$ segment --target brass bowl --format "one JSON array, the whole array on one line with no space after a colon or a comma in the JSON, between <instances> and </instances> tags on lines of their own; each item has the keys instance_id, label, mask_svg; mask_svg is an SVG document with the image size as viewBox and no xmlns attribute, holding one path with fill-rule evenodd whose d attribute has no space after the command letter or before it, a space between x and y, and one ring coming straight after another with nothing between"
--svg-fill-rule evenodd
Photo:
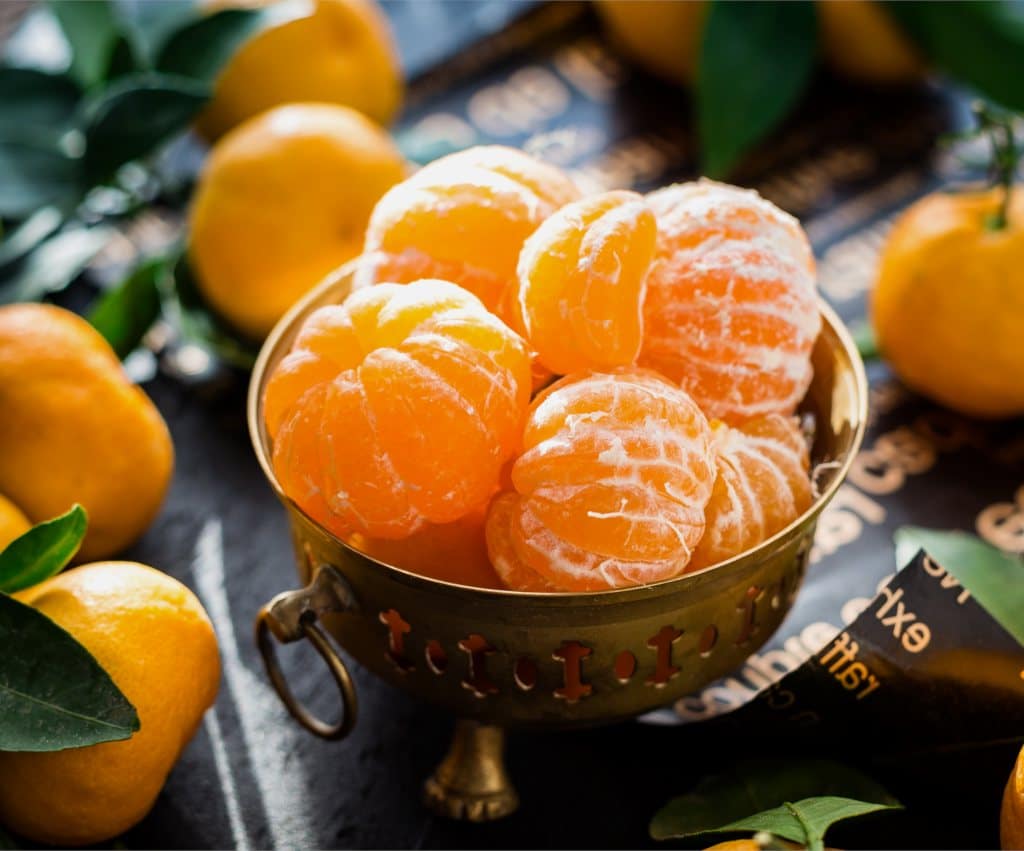
<instances>
[{"instance_id":1,"label":"brass bowl","mask_svg":"<svg viewBox=\"0 0 1024 851\"><path fill-rule=\"evenodd\" d=\"M349 264L305 297L278 324L264 344L254 369L248 399L248 422L254 449L265 474L288 513L300 579L307 587L279 595L259 612L256 635L271 679L292 715L311 731L327 738L343 738L355 721L356 702L352 682L328 635L367 669L391 683L452 712L460 721L454 748L427 786L428 801L447 815L477 819L496 818L515 808L515 798L501 765L501 727L569 727L623 720L669 703L736 669L773 634L790 608L804 575L818 516L839 487L862 440L866 419L867 387L863 364L847 331L832 310L822 302L823 329L813 352L814 379L802 408L814 414L818 430L812 452L820 495L800 518L754 549L713 567L649 586L582 594L544 594L474 588L426 578L377 561L357 551L317 524L283 493L269 463L270 446L260 403L267 377L289 349L304 319L318 306L340 302L350 290L354 265ZM333 726L311 716L292 696L274 656L271 635L284 642L307 638L323 656L342 692L343 719Z\"/></svg>"}]
</instances>

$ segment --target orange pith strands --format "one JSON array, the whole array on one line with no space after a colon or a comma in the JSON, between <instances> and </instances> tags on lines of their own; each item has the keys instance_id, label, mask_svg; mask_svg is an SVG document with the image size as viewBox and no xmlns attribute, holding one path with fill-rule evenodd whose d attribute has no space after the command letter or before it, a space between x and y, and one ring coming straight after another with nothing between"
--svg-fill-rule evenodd
<instances>
[{"instance_id":1,"label":"orange pith strands","mask_svg":"<svg viewBox=\"0 0 1024 851\"><path fill-rule=\"evenodd\" d=\"M496 570L509 587L519 590L596 591L661 581L682 573L704 529L704 512L715 478L711 430L704 415L686 393L650 371L628 368L610 372L573 375L554 384L533 401L524 434L524 450L511 469L514 491L503 494L491 505L487 527L488 550Z\"/></svg>"},{"instance_id":2,"label":"orange pith strands","mask_svg":"<svg viewBox=\"0 0 1024 851\"><path fill-rule=\"evenodd\" d=\"M816 298L814 258L799 222L753 192L709 181L669 186L646 197L657 219L658 245L644 304L644 344L638 363L668 376L690 393L708 416L733 423L769 413L792 413L808 388L812 375L810 354L821 324Z\"/></svg>"},{"instance_id":3,"label":"orange pith strands","mask_svg":"<svg viewBox=\"0 0 1024 851\"><path fill-rule=\"evenodd\" d=\"M538 354L541 363L558 375L586 369L604 369L633 364L640 350L642 330L642 306L647 276L655 250L656 225L654 215L637 193L616 190L568 204L552 215L526 241L518 262L518 283L514 295L514 319Z\"/></svg>"},{"instance_id":4,"label":"orange pith strands","mask_svg":"<svg viewBox=\"0 0 1024 851\"><path fill-rule=\"evenodd\" d=\"M374 538L403 539L430 524L449 524L480 508L496 490L502 466L518 448L530 392L530 359L525 343L468 292L448 282L432 280L403 285L383 284L352 293L342 304L320 308L308 317L291 352L282 360L267 383L263 413L273 444L273 466L283 491L316 520L339 536L355 532Z\"/></svg>"},{"instance_id":5,"label":"orange pith strands","mask_svg":"<svg viewBox=\"0 0 1024 851\"><path fill-rule=\"evenodd\" d=\"M706 513L706 529L687 570L697 570L717 563L754 547L785 527L810 506L813 496L809 473L809 456L807 443L796 418L774 414L748 421L739 428L730 427L720 422L713 424L718 475Z\"/></svg>"},{"instance_id":6,"label":"orange pith strands","mask_svg":"<svg viewBox=\"0 0 1024 851\"><path fill-rule=\"evenodd\" d=\"M405 282L426 277L437 277L457 283L477 295L491 311L499 309L506 289L514 285L517 260L524 241L554 210L579 197L579 190L562 171L516 150L493 145L473 148L441 158L385 193L371 215L364 246L366 258L357 275L357 287L383 281Z\"/></svg>"}]
</instances>

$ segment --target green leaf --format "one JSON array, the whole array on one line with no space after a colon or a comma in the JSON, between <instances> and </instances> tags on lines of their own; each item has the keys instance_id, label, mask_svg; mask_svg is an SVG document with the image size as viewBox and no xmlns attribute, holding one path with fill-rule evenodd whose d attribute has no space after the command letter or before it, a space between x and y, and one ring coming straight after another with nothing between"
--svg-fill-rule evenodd
<instances>
[{"instance_id":1,"label":"green leaf","mask_svg":"<svg viewBox=\"0 0 1024 851\"><path fill-rule=\"evenodd\" d=\"M48 133L40 137L28 131L13 133L8 131L0 135L0 218L22 219L42 207L53 205L68 207L81 195L79 180L79 162L63 154Z\"/></svg>"},{"instance_id":2,"label":"green leaf","mask_svg":"<svg viewBox=\"0 0 1024 851\"><path fill-rule=\"evenodd\" d=\"M0 132L7 130L25 128L63 132L71 127L73 114L82 93L78 85L67 75L50 73L28 68L0 67Z\"/></svg>"},{"instance_id":3,"label":"green leaf","mask_svg":"<svg viewBox=\"0 0 1024 851\"><path fill-rule=\"evenodd\" d=\"M70 74L84 87L89 88L102 81L108 69L115 45L121 33L113 3L108 0L50 0L50 5L69 43L72 52Z\"/></svg>"},{"instance_id":4,"label":"green leaf","mask_svg":"<svg viewBox=\"0 0 1024 851\"><path fill-rule=\"evenodd\" d=\"M1002 627L1024 645L1024 559L1004 552L971 534L959 531L940 531L908 526L895 530L894 537L898 566L904 566L922 549L959 581Z\"/></svg>"},{"instance_id":5,"label":"green leaf","mask_svg":"<svg viewBox=\"0 0 1024 851\"><path fill-rule=\"evenodd\" d=\"M225 363L243 370L252 369L259 349L244 340L230 329L205 305L197 285L187 254L183 254L174 267L173 278L173 288L165 302L165 313L185 342L193 343L208 350Z\"/></svg>"},{"instance_id":6,"label":"green leaf","mask_svg":"<svg viewBox=\"0 0 1024 851\"><path fill-rule=\"evenodd\" d=\"M123 77L112 84L88 108L85 122L86 150L84 160L85 173L91 182L100 182L109 178L121 165L148 154L186 128L211 94L207 84L177 76L153 74L138 74Z\"/></svg>"},{"instance_id":7,"label":"green leaf","mask_svg":"<svg viewBox=\"0 0 1024 851\"><path fill-rule=\"evenodd\" d=\"M13 838L7 833L6 833L0 824L0 851L8 851L11 849L15 849L18 847Z\"/></svg>"},{"instance_id":8,"label":"green leaf","mask_svg":"<svg viewBox=\"0 0 1024 851\"><path fill-rule=\"evenodd\" d=\"M200 4L194 0L117 0L116 9L123 28L130 38L135 52L146 68L156 68L155 59L159 51L159 46L177 31L188 24L200 10Z\"/></svg>"},{"instance_id":9,"label":"green leaf","mask_svg":"<svg viewBox=\"0 0 1024 851\"><path fill-rule=\"evenodd\" d=\"M55 207L45 207L38 210L16 228L8 233L0 243L0 271L5 267L19 260L60 227L64 220L64 214Z\"/></svg>"},{"instance_id":10,"label":"green leaf","mask_svg":"<svg viewBox=\"0 0 1024 851\"><path fill-rule=\"evenodd\" d=\"M879 811L898 808L894 805L864 802L844 797L822 796L804 799L755 814L728 824L700 831L704 833L765 832L803 845L810 851L823 851L824 846L823 839L828 828L839 821Z\"/></svg>"},{"instance_id":11,"label":"green leaf","mask_svg":"<svg viewBox=\"0 0 1024 851\"><path fill-rule=\"evenodd\" d=\"M858 799L885 806L895 806L899 803L879 784L854 768L828 760L802 759L762 759L741 762L722 773L705 778L688 794L675 798L655 814L650 825L650 836L659 840L725 830L727 826L758 813L782 807L788 802L823 796Z\"/></svg>"},{"instance_id":12,"label":"green leaf","mask_svg":"<svg viewBox=\"0 0 1024 851\"><path fill-rule=\"evenodd\" d=\"M880 355L874 330L871 324L864 319L849 323L849 330L858 352L865 361L878 359Z\"/></svg>"},{"instance_id":13,"label":"green leaf","mask_svg":"<svg viewBox=\"0 0 1024 851\"><path fill-rule=\"evenodd\" d=\"M68 633L40 612L6 595L0 594L0 699L0 751L54 751L129 738L140 726L136 711L92 655Z\"/></svg>"},{"instance_id":14,"label":"green leaf","mask_svg":"<svg viewBox=\"0 0 1024 851\"><path fill-rule=\"evenodd\" d=\"M973 87L987 97L1015 110L1024 110L1024 87L1020 84L1024 76L1024 12L1019 4L989 0L972 0L968 2L920 2L886 2L886 8L929 60L938 68L956 79Z\"/></svg>"},{"instance_id":15,"label":"green leaf","mask_svg":"<svg viewBox=\"0 0 1024 851\"><path fill-rule=\"evenodd\" d=\"M267 25L269 11L257 9L225 9L188 24L173 34L163 46L155 63L158 70L204 81L212 84L222 68L241 45L253 35Z\"/></svg>"},{"instance_id":16,"label":"green leaf","mask_svg":"<svg viewBox=\"0 0 1024 851\"><path fill-rule=\"evenodd\" d=\"M0 285L0 305L8 303L38 300L48 294L62 290L76 278L107 243L115 232L112 227L96 226L91 228L77 228L62 232L44 242L30 254L13 278Z\"/></svg>"},{"instance_id":17,"label":"green leaf","mask_svg":"<svg viewBox=\"0 0 1024 851\"><path fill-rule=\"evenodd\" d=\"M161 313L161 294L157 283L160 277L169 273L166 258L160 257L144 261L117 285L103 294L87 316L88 320L103 336L122 360L137 347L146 333Z\"/></svg>"},{"instance_id":18,"label":"green leaf","mask_svg":"<svg viewBox=\"0 0 1024 851\"><path fill-rule=\"evenodd\" d=\"M0 592L13 593L39 583L63 570L78 550L87 530L88 522L86 512L81 505L75 504L67 513L38 524L11 542L0 554Z\"/></svg>"},{"instance_id":19,"label":"green leaf","mask_svg":"<svg viewBox=\"0 0 1024 851\"><path fill-rule=\"evenodd\" d=\"M712 176L723 176L758 142L777 126L790 112L806 89L814 67L817 39L816 15L813 4L807 0L788 2L727 2L716 0L710 4L702 38L696 94L697 121L704 172Z\"/></svg>"}]
</instances>

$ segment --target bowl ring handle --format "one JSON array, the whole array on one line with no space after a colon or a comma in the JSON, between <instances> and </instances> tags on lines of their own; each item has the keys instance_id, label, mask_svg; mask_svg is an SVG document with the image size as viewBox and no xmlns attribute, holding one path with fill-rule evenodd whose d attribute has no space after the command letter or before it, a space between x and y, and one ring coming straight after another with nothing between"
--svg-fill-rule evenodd
<instances>
[{"instance_id":1,"label":"bowl ring handle","mask_svg":"<svg viewBox=\"0 0 1024 851\"><path fill-rule=\"evenodd\" d=\"M324 564L316 572L313 579L306 588L279 594L261 608L256 618L255 637L269 678L279 697L291 715L305 728L316 735L329 740L341 740L351 732L357 720L357 700L353 681L344 661L318 620L324 613L351 611L357 606L347 582L335 568ZM275 649L275 641L290 643L302 639L308 640L326 664L340 692L342 715L336 723L328 723L312 713L295 697L280 666Z\"/></svg>"}]
</instances>

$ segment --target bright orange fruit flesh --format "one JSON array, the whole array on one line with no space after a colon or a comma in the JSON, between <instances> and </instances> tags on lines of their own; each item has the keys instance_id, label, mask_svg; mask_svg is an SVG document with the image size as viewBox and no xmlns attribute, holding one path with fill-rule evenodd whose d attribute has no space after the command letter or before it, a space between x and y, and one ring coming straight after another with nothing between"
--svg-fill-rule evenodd
<instances>
[{"instance_id":1,"label":"bright orange fruit flesh","mask_svg":"<svg viewBox=\"0 0 1024 851\"><path fill-rule=\"evenodd\" d=\"M754 547L788 525L809 507L813 498L809 472L809 449L797 418L773 414L751 420L736 429L720 422L712 424L717 455L717 478L706 511L706 528L689 564L688 572L710 566Z\"/></svg>"},{"instance_id":2,"label":"bright orange fruit flesh","mask_svg":"<svg viewBox=\"0 0 1024 851\"><path fill-rule=\"evenodd\" d=\"M348 544L381 562L431 578L463 585L496 589L505 587L489 562L484 533L486 506L482 506L460 519L448 524L430 524L406 538L395 540L372 538L353 533L347 540Z\"/></svg>"},{"instance_id":3,"label":"bright orange fruit flesh","mask_svg":"<svg viewBox=\"0 0 1024 851\"><path fill-rule=\"evenodd\" d=\"M642 304L655 247L656 225L653 213L637 193L616 190L570 203L552 215L525 241L518 265L518 285L515 289L513 321L525 335L543 365L558 375L588 369L604 369L633 364L640 350L642 331Z\"/></svg>"},{"instance_id":4,"label":"bright orange fruit flesh","mask_svg":"<svg viewBox=\"0 0 1024 851\"><path fill-rule=\"evenodd\" d=\"M752 191L704 180L667 187L646 196L656 218L658 231L656 256L649 276L643 314L644 342L638 363L670 377L690 393L708 416L733 423L770 413L791 414L809 386L812 375L810 355L821 324L816 294L814 257L800 223Z\"/></svg>"},{"instance_id":5,"label":"bright orange fruit flesh","mask_svg":"<svg viewBox=\"0 0 1024 851\"><path fill-rule=\"evenodd\" d=\"M526 238L555 210L579 197L579 190L563 172L520 151L499 146L482 146L455 153L433 162L387 192L376 205L367 230L364 247L367 260L357 273L357 287L384 281L405 282L432 277L453 281L478 296L489 310L499 310L507 288L514 285L518 256Z\"/></svg>"},{"instance_id":6,"label":"bright orange fruit flesh","mask_svg":"<svg viewBox=\"0 0 1024 851\"><path fill-rule=\"evenodd\" d=\"M485 309L476 297L449 282L430 280L405 285L383 284L354 292L340 305L321 307L307 318L293 348L269 378L264 397L264 416L273 444L273 467L284 492L314 519L339 536L356 533L375 538L403 539L431 524L449 524L482 507L497 488L502 466L519 447L531 387L530 358L524 340Z\"/></svg>"},{"instance_id":7,"label":"bright orange fruit flesh","mask_svg":"<svg viewBox=\"0 0 1024 851\"><path fill-rule=\"evenodd\" d=\"M511 469L513 491L503 494L491 505L487 527L488 550L495 569L510 588L524 590L596 591L661 581L682 573L704 529L704 511L711 494L715 476L710 425L690 396L651 371L627 368L615 371L578 374L558 381L534 400L524 432L523 451Z\"/></svg>"}]
</instances>

